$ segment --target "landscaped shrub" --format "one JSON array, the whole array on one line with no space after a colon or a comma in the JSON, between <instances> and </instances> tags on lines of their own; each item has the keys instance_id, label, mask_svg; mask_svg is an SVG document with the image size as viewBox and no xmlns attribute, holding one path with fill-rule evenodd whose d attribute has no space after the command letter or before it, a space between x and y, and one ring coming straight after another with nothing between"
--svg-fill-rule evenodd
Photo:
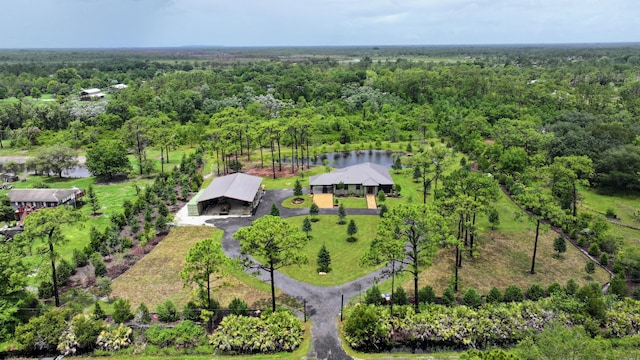
<instances>
[{"instance_id":1,"label":"landscaped shrub","mask_svg":"<svg viewBox=\"0 0 640 360\"><path fill-rule=\"evenodd\" d=\"M591 244L588 251L589 255L594 256L598 256L600 253L600 249L598 244L594 243L592 244Z\"/></svg>"},{"instance_id":2,"label":"landscaped shrub","mask_svg":"<svg viewBox=\"0 0 640 360\"><path fill-rule=\"evenodd\" d=\"M607 266L609 261L609 257L608 257L607 253L602 253L599 260L600 264L604 266Z\"/></svg>"},{"instance_id":3,"label":"landscaped shrub","mask_svg":"<svg viewBox=\"0 0 640 360\"><path fill-rule=\"evenodd\" d=\"M572 296L578 291L579 287L577 283L576 283L574 279L569 279L564 289L566 294Z\"/></svg>"},{"instance_id":4,"label":"landscaped shrub","mask_svg":"<svg viewBox=\"0 0 640 360\"><path fill-rule=\"evenodd\" d=\"M94 305L93 315L95 319L104 319L105 317L105 313L101 307L99 302L96 302Z\"/></svg>"},{"instance_id":5,"label":"landscaped shrub","mask_svg":"<svg viewBox=\"0 0 640 360\"><path fill-rule=\"evenodd\" d=\"M588 260L585 265L585 272L590 275L595 273L595 264L593 261L589 260Z\"/></svg>"},{"instance_id":6,"label":"landscaped shrub","mask_svg":"<svg viewBox=\"0 0 640 360\"><path fill-rule=\"evenodd\" d=\"M134 317L134 321L138 324L148 324L151 322L151 318L148 307L147 307L145 303L143 301L138 307L135 313Z\"/></svg>"},{"instance_id":7,"label":"landscaped shrub","mask_svg":"<svg viewBox=\"0 0 640 360\"><path fill-rule=\"evenodd\" d=\"M173 328L166 328L155 325L151 326L145 333L148 342L159 347L167 347L174 346L180 348L189 348L198 345L204 337L205 333L204 328L189 320L185 320Z\"/></svg>"},{"instance_id":8,"label":"landscaped shrub","mask_svg":"<svg viewBox=\"0 0 640 360\"><path fill-rule=\"evenodd\" d=\"M38 298L42 299L46 299L50 298L54 296L54 290L52 282L47 280L44 280L38 284Z\"/></svg>"},{"instance_id":9,"label":"landscaped shrub","mask_svg":"<svg viewBox=\"0 0 640 360\"><path fill-rule=\"evenodd\" d=\"M441 298L442 302L443 305L450 306L457 305L457 303L453 289L451 287L447 287L444 291Z\"/></svg>"},{"instance_id":10,"label":"landscaped shrub","mask_svg":"<svg viewBox=\"0 0 640 360\"><path fill-rule=\"evenodd\" d=\"M133 319L134 315L131 313L131 306L129 300L119 299L114 302L113 307L113 318L114 322L119 323L123 323Z\"/></svg>"},{"instance_id":11,"label":"landscaped shrub","mask_svg":"<svg viewBox=\"0 0 640 360\"><path fill-rule=\"evenodd\" d=\"M435 296L436 298L435 292L432 287L428 285L418 290L418 299L419 303L424 304L422 303L430 304L435 302Z\"/></svg>"},{"instance_id":12,"label":"landscaped shrub","mask_svg":"<svg viewBox=\"0 0 640 360\"><path fill-rule=\"evenodd\" d=\"M132 329L121 324L117 328L107 331L102 331L98 337L96 342L97 346L106 351L116 351L130 346L132 341L131 337L132 333Z\"/></svg>"},{"instance_id":13,"label":"landscaped shrub","mask_svg":"<svg viewBox=\"0 0 640 360\"><path fill-rule=\"evenodd\" d=\"M236 354L267 353L272 353L286 351L292 351L299 347L302 341L303 329L302 322L289 312L283 311L270 313L258 318L254 317L231 315L224 318L216 330L209 338L209 342L216 351L229 352Z\"/></svg>"},{"instance_id":14,"label":"landscaped shrub","mask_svg":"<svg viewBox=\"0 0 640 360\"><path fill-rule=\"evenodd\" d=\"M107 274L107 269L105 264L100 253L95 252L90 256L91 264L93 265L94 269L94 274L96 277L100 277L108 275Z\"/></svg>"},{"instance_id":15,"label":"landscaped shrub","mask_svg":"<svg viewBox=\"0 0 640 360\"><path fill-rule=\"evenodd\" d=\"M475 289L471 288L469 288L465 293L462 298L462 304L474 308L476 308L482 305L482 300L481 296L477 293Z\"/></svg>"},{"instance_id":16,"label":"landscaped shrub","mask_svg":"<svg viewBox=\"0 0 640 360\"><path fill-rule=\"evenodd\" d=\"M579 236L576 242L576 244L580 247L584 247L586 242L585 238L581 236Z\"/></svg>"},{"instance_id":17,"label":"landscaped shrub","mask_svg":"<svg viewBox=\"0 0 640 360\"><path fill-rule=\"evenodd\" d=\"M555 282L551 284L550 284L547 289L547 294L551 296L551 295L558 294L564 294L564 290L560 284L556 282Z\"/></svg>"},{"instance_id":18,"label":"landscaped shrub","mask_svg":"<svg viewBox=\"0 0 640 360\"><path fill-rule=\"evenodd\" d=\"M163 322L174 322L180 319L179 314L175 305L171 300L167 300L158 305L156 311L159 320Z\"/></svg>"},{"instance_id":19,"label":"landscaped shrub","mask_svg":"<svg viewBox=\"0 0 640 360\"><path fill-rule=\"evenodd\" d=\"M66 327L66 321L71 313L67 310L52 310L46 312L42 315L31 318L27 323L16 327L15 334L13 339L18 349L18 350L35 351L41 352L46 351L48 352L56 349L63 331Z\"/></svg>"},{"instance_id":20,"label":"landscaped shrub","mask_svg":"<svg viewBox=\"0 0 640 360\"><path fill-rule=\"evenodd\" d=\"M384 214L387 213L388 209L388 208L385 204L381 204L379 207L379 215L380 217L384 217Z\"/></svg>"},{"instance_id":21,"label":"landscaped shrub","mask_svg":"<svg viewBox=\"0 0 640 360\"><path fill-rule=\"evenodd\" d=\"M196 321L200 321L201 319L201 311L200 309L195 302L191 301L190 301L185 304L185 305L183 309L182 315L185 320Z\"/></svg>"},{"instance_id":22,"label":"landscaped shrub","mask_svg":"<svg viewBox=\"0 0 640 360\"><path fill-rule=\"evenodd\" d=\"M398 286L395 290L391 297L391 302L396 305L408 305L409 303L408 297L406 291L400 286Z\"/></svg>"},{"instance_id":23,"label":"landscaped shrub","mask_svg":"<svg viewBox=\"0 0 640 360\"><path fill-rule=\"evenodd\" d=\"M609 293L617 295L620 298L626 297L628 294L628 289L626 285L626 280L624 275L625 274L621 273L614 276L610 282Z\"/></svg>"},{"instance_id":24,"label":"landscaped shrub","mask_svg":"<svg viewBox=\"0 0 640 360\"><path fill-rule=\"evenodd\" d=\"M60 338L56 349L66 356L90 350L95 346L98 335L106 328L101 320L95 320L87 315L79 314L74 317L63 332Z\"/></svg>"},{"instance_id":25,"label":"landscaped shrub","mask_svg":"<svg viewBox=\"0 0 640 360\"><path fill-rule=\"evenodd\" d=\"M506 302L519 302L523 300L524 300L524 296L520 288L514 285L509 285L505 290L503 297L503 301Z\"/></svg>"},{"instance_id":26,"label":"landscaped shrub","mask_svg":"<svg viewBox=\"0 0 640 360\"><path fill-rule=\"evenodd\" d=\"M609 208L607 209L606 210L605 217L611 219L616 219L617 217L617 216L614 209L610 208Z\"/></svg>"},{"instance_id":27,"label":"landscaped shrub","mask_svg":"<svg viewBox=\"0 0 640 360\"><path fill-rule=\"evenodd\" d=\"M384 304L385 300L382 296L382 295L377 285L374 284L371 288L366 291L365 296L365 303L371 305L379 305Z\"/></svg>"},{"instance_id":28,"label":"landscaped shrub","mask_svg":"<svg viewBox=\"0 0 640 360\"><path fill-rule=\"evenodd\" d=\"M96 291L95 295L102 297L108 296L111 292L111 286L112 282L110 278L106 277L100 277L96 279Z\"/></svg>"},{"instance_id":29,"label":"landscaped shrub","mask_svg":"<svg viewBox=\"0 0 640 360\"><path fill-rule=\"evenodd\" d=\"M347 310L344 326L344 331L345 337L351 347L363 351L368 351L379 352L388 348L390 341L390 331L391 327L385 325L382 320L384 316L385 312L382 308L368 305L358 304Z\"/></svg>"},{"instance_id":30,"label":"landscaped shrub","mask_svg":"<svg viewBox=\"0 0 640 360\"><path fill-rule=\"evenodd\" d=\"M84 252L77 249L73 250L72 260L76 267L83 267L87 265L88 263L88 256Z\"/></svg>"},{"instance_id":31,"label":"landscaped shrub","mask_svg":"<svg viewBox=\"0 0 640 360\"><path fill-rule=\"evenodd\" d=\"M234 298L230 303L228 307L231 314L235 315L246 316L249 314L249 309L247 303L242 300L238 298Z\"/></svg>"},{"instance_id":32,"label":"landscaped shrub","mask_svg":"<svg viewBox=\"0 0 640 360\"><path fill-rule=\"evenodd\" d=\"M499 289L497 287L493 287L489 292L486 297L486 302L489 303L498 303L503 301L503 296Z\"/></svg>"},{"instance_id":33,"label":"landscaped shrub","mask_svg":"<svg viewBox=\"0 0 640 360\"><path fill-rule=\"evenodd\" d=\"M525 294L526 298L533 301L537 301L542 298L543 298L545 294L545 290L541 286L537 284L533 284L527 289Z\"/></svg>"},{"instance_id":34,"label":"landscaped shrub","mask_svg":"<svg viewBox=\"0 0 640 360\"><path fill-rule=\"evenodd\" d=\"M58 286L63 286L68 284L71 276L75 271L75 267L68 261L62 258L60 262L56 267L56 274Z\"/></svg>"}]
</instances>

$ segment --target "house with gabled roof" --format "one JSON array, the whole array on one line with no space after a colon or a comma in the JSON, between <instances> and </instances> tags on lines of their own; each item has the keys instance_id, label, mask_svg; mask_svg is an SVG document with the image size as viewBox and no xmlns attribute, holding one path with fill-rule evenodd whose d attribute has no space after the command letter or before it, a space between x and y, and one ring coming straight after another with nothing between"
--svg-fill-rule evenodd
<instances>
[{"instance_id":1,"label":"house with gabled roof","mask_svg":"<svg viewBox=\"0 0 640 360\"><path fill-rule=\"evenodd\" d=\"M262 178L241 173L236 173L230 175L222 176L214 179L208 187L200 192L192 199L188 205L188 212L190 216L207 214L210 215L218 215L247 216L252 215L259 204L263 192L261 188Z\"/></svg>"},{"instance_id":2,"label":"house with gabled roof","mask_svg":"<svg viewBox=\"0 0 640 360\"><path fill-rule=\"evenodd\" d=\"M376 194L381 190L387 194L392 193L394 184L388 169L384 166L368 162L359 164L335 170L331 172L310 177L310 193L314 194L329 193L334 194L339 193L361 195Z\"/></svg>"},{"instance_id":3,"label":"house with gabled roof","mask_svg":"<svg viewBox=\"0 0 640 360\"><path fill-rule=\"evenodd\" d=\"M15 211L16 220L22 222L28 214L41 208L54 207L65 205L76 206L79 199L87 193L84 189L73 188L71 189L12 189L7 195Z\"/></svg>"},{"instance_id":4,"label":"house with gabled roof","mask_svg":"<svg viewBox=\"0 0 640 360\"><path fill-rule=\"evenodd\" d=\"M80 91L80 100L83 101L88 101L96 99L102 99L106 96L102 93L100 89L96 88L92 88L90 89L84 89Z\"/></svg>"}]
</instances>

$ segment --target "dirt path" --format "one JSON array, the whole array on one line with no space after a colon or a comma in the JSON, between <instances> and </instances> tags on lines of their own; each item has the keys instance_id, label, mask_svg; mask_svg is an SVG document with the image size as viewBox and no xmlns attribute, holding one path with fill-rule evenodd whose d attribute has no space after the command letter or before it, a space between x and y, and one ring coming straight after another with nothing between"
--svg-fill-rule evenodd
<instances>
[{"instance_id":1,"label":"dirt path","mask_svg":"<svg viewBox=\"0 0 640 360\"><path fill-rule=\"evenodd\" d=\"M308 355L309 359L352 359L344 350L338 333L337 324L340 315L342 295L346 304L350 298L361 293L371 286L374 280L381 277L382 269L346 284L332 287L321 287L300 282L278 272L275 275L275 285L284 292L300 301L307 300L307 312L312 323L312 347ZM233 234L240 228L251 224L252 219L268 214L272 203L277 204L282 217L288 217L308 214L308 209L288 209L278 206L285 198L292 196L292 190L278 190L266 192L254 218L211 219L206 222L224 230L222 244L225 252L229 257L240 257L240 247L238 242L233 239ZM378 210L358 209L351 209L350 214L364 214L377 215ZM262 272L257 276L264 281L269 281L268 273ZM337 213L336 209L322 209L320 213L327 214Z\"/></svg>"}]
</instances>

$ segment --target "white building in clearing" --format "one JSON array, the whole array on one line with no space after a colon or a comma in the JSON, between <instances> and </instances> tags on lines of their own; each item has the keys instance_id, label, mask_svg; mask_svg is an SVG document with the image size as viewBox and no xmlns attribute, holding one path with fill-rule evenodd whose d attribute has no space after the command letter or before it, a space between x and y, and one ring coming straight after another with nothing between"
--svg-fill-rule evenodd
<instances>
[{"instance_id":1,"label":"white building in clearing","mask_svg":"<svg viewBox=\"0 0 640 360\"><path fill-rule=\"evenodd\" d=\"M96 99L102 99L106 96L102 93L100 89L94 88L90 88L92 89L83 89L80 93L80 100L83 101L88 101Z\"/></svg>"}]
</instances>

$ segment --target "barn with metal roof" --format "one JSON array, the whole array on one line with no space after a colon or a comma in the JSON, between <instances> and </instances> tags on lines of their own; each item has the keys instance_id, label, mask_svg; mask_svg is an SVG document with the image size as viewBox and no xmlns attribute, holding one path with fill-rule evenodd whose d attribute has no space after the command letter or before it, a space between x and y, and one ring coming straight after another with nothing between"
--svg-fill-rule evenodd
<instances>
[{"instance_id":1,"label":"barn with metal roof","mask_svg":"<svg viewBox=\"0 0 640 360\"><path fill-rule=\"evenodd\" d=\"M200 193L196 200L192 199L189 210L189 214L208 215L227 215L244 216L253 214L259 203L262 195L261 184L263 178L240 173L228 175L216 178L205 190Z\"/></svg>"}]
</instances>

